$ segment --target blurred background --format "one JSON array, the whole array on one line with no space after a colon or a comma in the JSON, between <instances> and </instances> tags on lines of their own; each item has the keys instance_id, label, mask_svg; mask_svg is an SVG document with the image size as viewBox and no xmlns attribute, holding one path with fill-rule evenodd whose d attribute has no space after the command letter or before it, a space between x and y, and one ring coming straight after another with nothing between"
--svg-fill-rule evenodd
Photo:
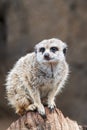
<instances>
[{"instance_id":1,"label":"blurred background","mask_svg":"<svg viewBox=\"0 0 87 130\"><path fill-rule=\"evenodd\" d=\"M58 108L62 111L65 116L70 116L68 117L72 119L78 121L79 124L87 124L87 69L87 0L0 0L0 128L1 130L5 130L11 123L12 122L19 118L18 117L10 107L8 106L6 98L5 85L5 80L7 73L13 66L16 61L22 56L29 52L33 51L33 49L34 45L44 39L53 38L58 38L66 42L68 45L67 61L70 65L70 75L68 81L65 86L66 86L62 93L58 96L56 101L57 105Z\"/></svg>"}]
</instances>

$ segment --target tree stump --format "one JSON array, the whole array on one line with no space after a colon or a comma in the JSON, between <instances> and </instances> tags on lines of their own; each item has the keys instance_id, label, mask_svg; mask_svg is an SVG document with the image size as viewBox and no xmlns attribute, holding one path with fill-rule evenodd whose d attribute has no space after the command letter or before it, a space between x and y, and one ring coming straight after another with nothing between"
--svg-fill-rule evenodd
<instances>
[{"instance_id":1,"label":"tree stump","mask_svg":"<svg viewBox=\"0 0 87 130\"><path fill-rule=\"evenodd\" d=\"M87 130L87 127L83 127L78 125L76 121L71 120L67 117L64 117L64 116L60 110L56 108L55 109L54 111L50 112L50 111L47 107L45 108L47 117L48 118L44 119L40 116L38 112L29 112L25 114L26 115L20 117L16 122L13 122L7 130Z\"/></svg>"}]
</instances>

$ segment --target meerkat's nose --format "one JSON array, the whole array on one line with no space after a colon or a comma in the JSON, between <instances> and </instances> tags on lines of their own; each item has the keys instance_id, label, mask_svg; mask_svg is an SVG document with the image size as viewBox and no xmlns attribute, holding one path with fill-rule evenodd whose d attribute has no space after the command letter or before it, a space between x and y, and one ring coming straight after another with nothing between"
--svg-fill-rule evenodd
<instances>
[{"instance_id":1,"label":"meerkat's nose","mask_svg":"<svg viewBox=\"0 0 87 130\"><path fill-rule=\"evenodd\" d=\"M50 60L50 56L49 53L45 53L44 56L44 57L46 60Z\"/></svg>"}]
</instances>

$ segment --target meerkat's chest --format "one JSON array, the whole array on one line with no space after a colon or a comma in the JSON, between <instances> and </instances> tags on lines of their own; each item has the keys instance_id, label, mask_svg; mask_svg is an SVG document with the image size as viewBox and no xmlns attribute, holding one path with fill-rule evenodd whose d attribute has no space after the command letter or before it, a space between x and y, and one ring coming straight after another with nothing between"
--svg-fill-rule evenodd
<instances>
[{"instance_id":1,"label":"meerkat's chest","mask_svg":"<svg viewBox=\"0 0 87 130\"><path fill-rule=\"evenodd\" d=\"M55 84L56 80L58 80L58 77L61 77L62 73L62 70L60 69L53 68L53 70L52 70L49 68L48 68L44 70L39 70L37 78L38 77L40 81L40 82L44 84L46 86L47 85L51 85Z\"/></svg>"},{"instance_id":2,"label":"meerkat's chest","mask_svg":"<svg viewBox=\"0 0 87 130\"><path fill-rule=\"evenodd\" d=\"M48 86L52 86L54 83L56 81L52 78L43 78L42 81L42 85L43 87Z\"/></svg>"},{"instance_id":3,"label":"meerkat's chest","mask_svg":"<svg viewBox=\"0 0 87 130\"><path fill-rule=\"evenodd\" d=\"M41 78L41 80L39 88L41 96L42 97L46 96L50 90L54 87L54 79L50 78Z\"/></svg>"},{"instance_id":4,"label":"meerkat's chest","mask_svg":"<svg viewBox=\"0 0 87 130\"><path fill-rule=\"evenodd\" d=\"M45 92L48 91L53 88L54 85L55 87L55 78L51 76L53 75L47 75L45 76L40 76L39 80L40 82L40 87L39 85L40 90L44 92L44 90L47 90Z\"/></svg>"},{"instance_id":5,"label":"meerkat's chest","mask_svg":"<svg viewBox=\"0 0 87 130\"><path fill-rule=\"evenodd\" d=\"M52 70L51 67L49 67L45 69L39 69L38 73L38 77L37 75L39 82L39 86L42 90L42 88L45 89L51 89L55 87L56 87L57 82L59 81L62 75L62 69L58 68L55 68L55 66Z\"/></svg>"}]
</instances>

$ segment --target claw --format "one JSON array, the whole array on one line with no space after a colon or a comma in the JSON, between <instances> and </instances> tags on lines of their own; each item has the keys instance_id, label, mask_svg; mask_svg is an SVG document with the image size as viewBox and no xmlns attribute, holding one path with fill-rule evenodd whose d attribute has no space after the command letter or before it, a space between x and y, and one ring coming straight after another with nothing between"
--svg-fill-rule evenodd
<instances>
[{"instance_id":1,"label":"claw","mask_svg":"<svg viewBox=\"0 0 87 130\"><path fill-rule=\"evenodd\" d=\"M51 104L49 104L48 107L50 110L50 112L54 112L55 107L56 107L55 103Z\"/></svg>"},{"instance_id":2,"label":"claw","mask_svg":"<svg viewBox=\"0 0 87 130\"><path fill-rule=\"evenodd\" d=\"M50 110L50 112L54 112L55 107L51 108L49 108Z\"/></svg>"},{"instance_id":3,"label":"claw","mask_svg":"<svg viewBox=\"0 0 87 130\"><path fill-rule=\"evenodd\" d=\"M46 119L47 117L45 114L43 115L41 115L43 119Z\"/></svg>"},{"instance_id":4,"label":"claw","mask_svg":"<svg viewBox=\"0 0 87 130\"><path fill-rule=\"evenodd\" d=\"M45 109L43 105L41 104L37 106L37 110L42 117L43 118L45 119L46 118Z\"/></svg>"}]
</instances>

